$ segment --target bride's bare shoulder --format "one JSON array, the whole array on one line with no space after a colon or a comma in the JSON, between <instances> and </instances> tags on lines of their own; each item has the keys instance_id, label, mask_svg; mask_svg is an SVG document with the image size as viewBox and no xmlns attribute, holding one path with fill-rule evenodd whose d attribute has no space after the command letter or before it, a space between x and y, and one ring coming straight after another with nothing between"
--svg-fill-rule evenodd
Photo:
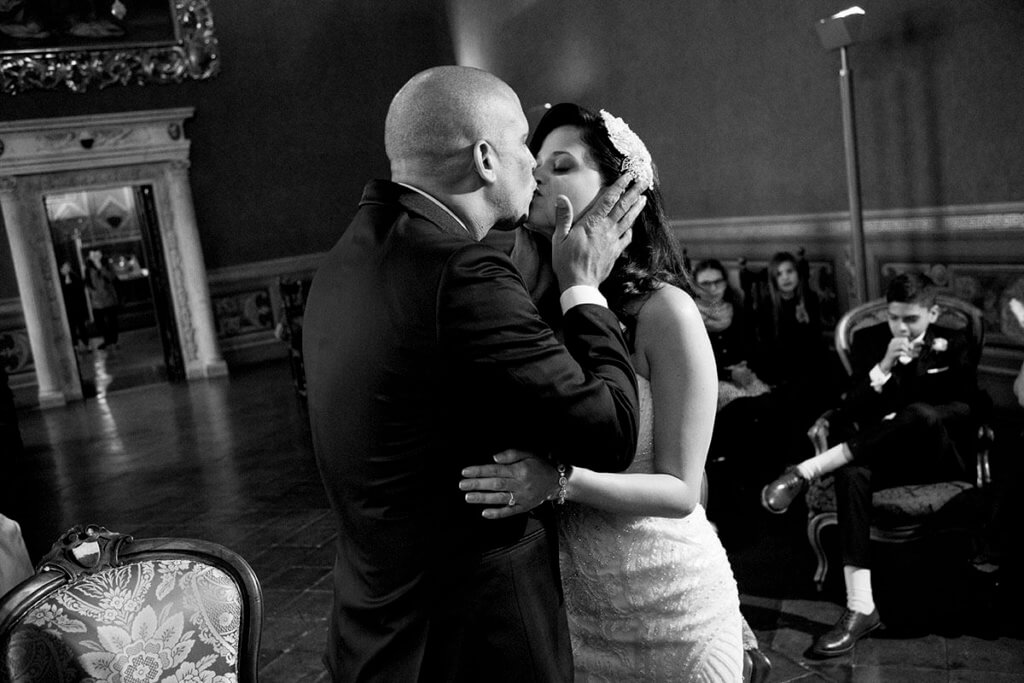
<instances>
[{"instance_id":1,"label":"bride's bare shoulder","mask_svg":"<svg viewBox=\"0 0 1024 683\"><path fill-rule=\"evenodd\" d=\"M651 293L637 313L638 325L649 324L659 326L665 324L689 323L695 320L703 324L699 311L692 297L682 289L673 285L665 284Z\"/></svg>"}]
</instances>

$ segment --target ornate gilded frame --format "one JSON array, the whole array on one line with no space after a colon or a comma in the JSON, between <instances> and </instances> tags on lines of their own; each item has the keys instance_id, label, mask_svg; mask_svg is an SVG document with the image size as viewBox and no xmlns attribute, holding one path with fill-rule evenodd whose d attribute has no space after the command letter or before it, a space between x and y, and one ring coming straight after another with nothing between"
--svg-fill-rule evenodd
<instances>
[{"instance_id":1,"label":"ornate gilded frame","mask_svg":"<svg viewBox=\"0 0 1024 683\"><path fill-rule=\"evenodd\" d=\"M109 48L67 49L58 48L35 51L16 51L0 52L0 94L11 95L30 90L67 88L74 92L84 92L90 87L104 88L112 85L177 83L189 79L206 79L218 74L220 66L217 41L215 36L210 0L173 0L175 39L164 44L127 45L121 44Z\"/></svg>"}]
</instances>

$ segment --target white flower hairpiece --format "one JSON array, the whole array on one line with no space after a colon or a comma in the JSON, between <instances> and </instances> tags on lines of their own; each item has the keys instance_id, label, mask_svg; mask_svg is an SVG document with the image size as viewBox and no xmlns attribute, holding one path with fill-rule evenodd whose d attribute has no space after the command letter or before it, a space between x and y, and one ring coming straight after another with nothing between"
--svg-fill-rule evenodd
<instances>
[{"instance_id":1,"label":"white flower hairpiece","mask_svg":"<svg viewBox=\"0 0 1024 683\"><path fill-rule=\"evenodd\" d=\"M600 113L609 138L616 150L624 156L621 171L628 172L639 182L647 188L653 186L654 174L651 155L645 145L623 120L602 109Z\"/></svg>"}]
</instances>

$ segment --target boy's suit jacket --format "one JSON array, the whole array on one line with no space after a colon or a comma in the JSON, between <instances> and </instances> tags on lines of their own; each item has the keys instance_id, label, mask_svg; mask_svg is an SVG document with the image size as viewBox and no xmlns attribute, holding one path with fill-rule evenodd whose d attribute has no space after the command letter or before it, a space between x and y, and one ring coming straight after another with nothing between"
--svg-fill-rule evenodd
<instances>
[{"instance_id":1,"label":"boy's suit jacket","mask_svg":"<svg viewBox=\"0 0 1024 683\"><path fill-rule=\"evenodd\" d=\"M965 331L930 325L925 334L920 354L908 364L895 363L890 377L879 394L870 384L869 371L884 358L892 335L887 324L883 323L857 331L854 336L851 351L852 378L853 386L846 396L845 404L863 417L871 416L878 418L901 409L911 403L921 402L936 406L960 402L974 408L978 398L975 367L971 362L970 339Z\"/></svg>"}]
</instances>

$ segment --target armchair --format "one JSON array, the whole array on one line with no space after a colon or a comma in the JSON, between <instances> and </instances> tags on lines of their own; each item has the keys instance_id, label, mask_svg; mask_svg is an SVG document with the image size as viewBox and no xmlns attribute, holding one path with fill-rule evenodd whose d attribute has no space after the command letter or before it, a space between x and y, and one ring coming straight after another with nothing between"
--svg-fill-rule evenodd
<instances>
[{"instance_id":1,"label":"armchair","mask_svg":"<svg viewBox=\"0 0 1024 683\"><path fill-rule=\"evenodd\" d=\"M975 468L974 481L950 481L918 485L903 485L874 492L872 501L873 515L871 537L873 541L897 543L915 540L930 534L962 526L962 520L949 518L938 513L960 497L982 489L991 483L989 451L994 439L992 428L983 420L979 426L974 450L973 457ZM811 481L805 496L808 512L807 536L818 560L814 580L819 592L823 589L828 570L828 559L821 541L822 530L837 523L836 504L832 475ZM852 373L850 354L853 340L859 330L886 322L887 304L884 299L876 299L854 308L841 318L835 329L835 348L848 375ZM976 367L980 359L985 335L982 312L972 305L949 296L941 295L936 299L941 311L938 323L945 327L968 330L972 343L970 360ZM829 448L829 423L835 414L828 410L807 431L817 455Z\"/></svg>"},{"instance_id":2,"label":"armchair","mask_svg":"<svg viewBox=\"0 0 1024 683\"><path fill-rule=\"evenodd\" d=\"M16 682L100 680L257 680L257 659L262 621L262 592L254 572L239 555L214 543L189 539L156 538L140 540L93 525L74 527L61 536L41 562L35 575L22 582L0 600L0 679Z\"/></svg>"}]
</instances>

